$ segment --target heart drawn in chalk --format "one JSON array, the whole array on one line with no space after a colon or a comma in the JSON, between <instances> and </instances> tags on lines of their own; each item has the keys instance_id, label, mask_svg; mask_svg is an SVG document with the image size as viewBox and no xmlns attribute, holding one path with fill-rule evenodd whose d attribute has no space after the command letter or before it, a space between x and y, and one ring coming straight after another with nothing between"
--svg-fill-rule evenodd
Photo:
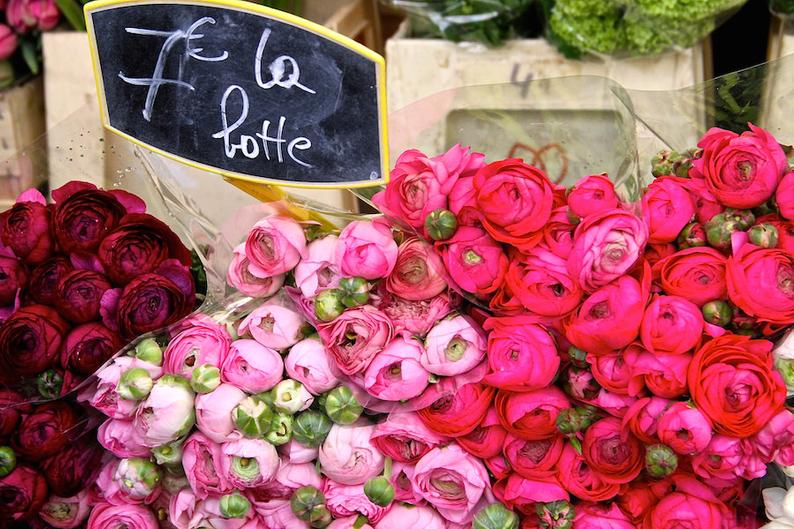
<instances>
[{"instance_id":1,"label":"heart drawn in chalk","mask_svg":"<svg viewBox=\"0 0 794 529\"><path fill-rule=\"evenodd\" d=\"M555 184L561 183L567 176L569 163L566 151L563 147L556 143L549 143L537 149L523 143L517 142L511 148L508 155L511 158L523 158L525 162L538 168L545 172ZM549 174L547 163L555 159L559 161L559 171L557 175Z\"/></svg>"}]
</instances>

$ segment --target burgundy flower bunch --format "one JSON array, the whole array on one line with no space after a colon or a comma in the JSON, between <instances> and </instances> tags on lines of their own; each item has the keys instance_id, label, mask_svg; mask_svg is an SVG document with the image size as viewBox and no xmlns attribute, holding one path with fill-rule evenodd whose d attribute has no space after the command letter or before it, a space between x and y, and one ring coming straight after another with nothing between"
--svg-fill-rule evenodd
<instances>
[{"instance_id":1,"label":"burgundy flower bunch","mask_svg":"<svg viewBox=\"0 0 794 529\"><path fill-rule=\"evenodd\" d=\"M192 310L196 300L194 281L190 271L191 254L169 227L146 211L146 205L140 198L122 190L105 191L85 182L71 182L52 192L54 204L47 204L40 192L33 190L23 193L12 208L0 215L0 306L4 306L0 328L0 382L14 387L38 378L42 396L52 397L66 391L95 371L128 341L138 335L164 327L182 318Z\"/></svg>"},{"instance_id":2,"label":"burgundy flower bunch","mask_svg":"<svg viewBox=\"0 0 794 529\"><path fill-rule=\"evenodd\" d=\"M436 158L412 150L400 156L387 189L373 198L386 215L435 244L451 284L482 308L487 339L487 373L417 412L431 432L449 438L485 462L493 478L493 495L522 517L522 527L741 528L757 526L755 511L744 512L741 501L749 481L765 475L768 463L794 464L794 416L784 405L787 382L791 383L791 354L781 351L776 369L769 338L794 323L794 247L791 243L794 179L783 150L771 134L752 125L743 135L713 128L701 140L698 148L686 153L660 153L653 168L655 178L635 205L621 201L607 175L587 176L568 189L553 184L542 171L514 158L486 164L482 155L456 147Z\"/></svg>"}]
</instances>

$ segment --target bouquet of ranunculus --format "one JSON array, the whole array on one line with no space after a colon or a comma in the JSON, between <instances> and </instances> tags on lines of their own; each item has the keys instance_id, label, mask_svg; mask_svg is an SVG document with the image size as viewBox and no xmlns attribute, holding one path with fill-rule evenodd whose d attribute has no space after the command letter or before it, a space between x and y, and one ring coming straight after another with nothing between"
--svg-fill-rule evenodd
<instances>
[{"instance_id":1,"label":"bouquet of ranunculus","mask_svg":"<svg viewBox=\"0 0 794 529\"><path fill-rule=\"evenodd\" d=\"M413 150L400 156L388 187L373 199L387 215L433 243L445 266L450 284L492 313L486 320L488 371L480 383L463 386L418 412L427 427L437 434L455 438L460 446L485 460L495 480L494 495L523 516L523 527L675 527L752 527L755 508L745 509L740 502L749 480L765 475L767 463L793 464L794 415L785 408L786 387L773 362L771 337L794 322L794 292L789 281L794 271L794 250L787 238L792 228L789 189L794 180L783 149L769 133L752 125L743 135L712 128L700 141L699 148L686 153L661 153L652 167L655 178L636 205L622 202L606 174L589 176L567 190L552 183L541 170L514 159L485 164L484 156L457 148L433 159Z\"/></svg>"}]
</instances>

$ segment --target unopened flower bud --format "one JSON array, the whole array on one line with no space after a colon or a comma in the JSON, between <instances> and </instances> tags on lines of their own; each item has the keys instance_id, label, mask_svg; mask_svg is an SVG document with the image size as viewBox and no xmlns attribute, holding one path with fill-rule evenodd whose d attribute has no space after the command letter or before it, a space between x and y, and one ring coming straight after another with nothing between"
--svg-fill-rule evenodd
<instances>
[{"instance_id":1,"label":"unopened flower bud","mask_svg":"<svg viewBox=\"0 0 794 529\"><path fill-rule=\"evenodd\" d=\"M345 277L340 280L339 285L339 289L342 293L341 302L348 308L356 307L365 304L369 298L369 284L364 278L358 277Z\"/></svg>"},{"instance_id":2,"label":"unopened flower bud","mask_svg":"<svg viewBox=\"0 0 794 529\"><path fill-rule=\"evenodd\" d=\"M581 349L571 346L568 350L568 355L571 362L574 366L578 368L585 369L589 367L586 357L587 357L587 353Z\"/></svg>"},{"instance_id":3,"label":"unopened flower bud","mask_svg":"<svg viewBox=\"0 0 794 529\"><path fill-rule=\"evenodd\" d=\"M53 369L49 369L39 374L36 380L36 386L39 394L45 399L54 399L60 396L61 394L63 383L63 379L62 375Z\"/></svg>"},{"instance_id":4,"label":"unopened flower bud","mask_svg":"<svg viewBox=\"0 0 794 529\"><path fill-rule=\"evenodd\" d=\"M152 453L158 465L170 465L181 464L182 456L182 441L180 440L168 444L153 448Z\"/></svg>"},{"instance_id":5,"label":"unopened flower bud","mask_svg":"<svg viewBox=\"0 0 794 529\"><path fill-rule=\"evenodd\" d=\"M16 458L14 450L8 446L0 446L0 478L5 477L13 471L16 466Z\"/></svg>"},{"instance_id":6,"label":"unopened flower bud","mask_svg":"<svg viewBox=\"0 0 794 529\"><path fill-rule=\"evenodd\" d=\"M707 245L707 237L705 229L701 223L693 222L684 227L677 239L677 242L680 249L684 249L692 247L701 247Z\"/></svg>"},{"instance_id":7,"label":"unopened flower bud","mask_svg":"<svg viewBox=\"0 0 794 529\"><path fill-rule=\"evenodd\" d=\"M342 302L342 295L340 289L330 289L319 293L314 300L314 309L315 315L320 321L327 322L332 321L338 317L344 312L345 308Z\"/></svg>"},{"instance_id":8,"label":"unopened flower bud","mask_svg":"<svg viewBox=\"0 0 794 529\"><path fill-rule=\"evenodd\" d=\"M724 214L717 214L705 226L706 236L708 243L713 247L722 250L728 249L731 244L731 237L734 232L742 231L738 222L734 219L727 219Z\"/></svg>"},{"instance_id":9,"label":"unopened flower bud","mask_svg":"<svg viewBox=\"0 0 794 529\"><path fill-rule=\"evenodd\" d=\"M370 501L375 504L382 507L386 507L391 504L395 496L395 490L394 488L388 479L382 476L378 476L367 481L364 486L364 490L365 494Z\"/></svg>"},{"instance_id":10,"label":"unopened flower bud","mask_svg":"<svg viewBox=\"0 0 794 529\"><path fill-rule=\"evenodd\" d=\"M776 357L774 363L775 367L782 377L786 386L791 392L794 387L794 359L780 357Z\"/></svg>"},{"instance_id":11,"label":"unopened flower bud","mask_svg":"<svg viewBox=\"0 0 794 529\"><path fill-rule=\"evenodd\" d=\"M645 468L652 477L657 478L662 478L671 474L676 470L678 462L676 453L668 446L661 444L656 444L648 447L646 451L645 464Z\"/></svg>"},{"instance_id":12,"label":"unopened flower bud","mask_svg":"<svg viewBox=\"0 0 794 529\"><path fill-rule=\"evenodd\" d=\"M117 391L120 397L126 400L137 401L146 398L150 393L154 383L149 373L145 368L130 368L122 374L117 385Z\"/></svg>"},{"instance_id":13,"label":"unopened flower bud","mask_svg":"<svg viewBox=\"0 0 794 529\"><path fill-rule=\"evenodd\" d=\"M755 245L764 248L773 248L777 247L779 239L779 234L777 229L773 224L763 223L752 227L748 233L750 242Z\"/></svg>"},{"instance_id":14,"label":"unopened flower bud","mask_svg":"<svg viewBox=\"0 0 794 529\"><path fill-rule=\"evenodd\" d=\"M137 500L142 500L150 496L157 488L160 484L161 478L161 473L159 468L153 463L147 459L139 458L120 459L114 475L114 480L122 491L132 499Z\"/></svg>"},{"instance_id":15,"label":"unopened flower bud","mask_svg":"<svg viewBox=\"0 0 794 529\"><path fill-rule=\"evenodd\" d=\"M702 311L705 321L711 324L723 327L727 326L732 321L733 311L729 303L722 300L716 300L703 304Z\"/></svg>"},{"instance_id":16,"label":"unopened flower bud","mask_svg":"<svg viewBox=\"0 0 794 529\"><path fill-rule=\"evenodd\" d=\"M722 212L726 219L727 220L734 220L737 222L738 230L743 231L748 230L755 222L755 216L751 210L745 210L729 208Z\"/></svg>"},{"instance_id":17,"label":"unopened flower bud","mask_svg":"<svg viewBox=\"0 0 794 529\"><path fill-rule=\"evenodd\" d=\"M275 446L279 446L288 443L292 437L293 423L294 420L292 414L280 413L280 412L273 415L271 426L265 436L266 440Z\"/></svg>"},{"instance_id":18,"label":"unopened flower bud","mask_svg":"<svg viewBox=\"0 0 794 529\"><path fill-rule=\"evenodd\" d=\"M317 508L324 506L326 500L324 495L318 488L311 486L304 486L297 489L292 495L290 502L291 509L297 518L304 521L309 521L312 511Z\"/></svg>"},{"instance_id":19,"label":"unopened flower bud","mask_svg":"<svg viewBox=\"0 0 794 529\"><path fill-rule=\"evenodd\" d=\"M322 444L329 432L333 424L331 420L323 413L312 410L307 410L298 415L295 419L293 426L293 439L304 446L317 447Z\"/></svg>"},{"instance_id":20,"label":"unopened flower bud","mask_svg":"<svg viewBox=\"0 0 794 529\"><path fill-rule=\"evenodd\" d=\"M656 177L671 175L675 174L675 163L681 160L682 156L678 152L674 151L662 150L657 153L651 160L651 171L653 176Z\"/></svg>"},{"instance_id":21,"label":"unopened flower bud","mask_svg":"<svg viewBox=\"0 0 794 529\"><path fill-rule=\"evenodd\" d=\"M517 515L512 511L508 509L501 503L495 503L485 507L478 512L475 516L472 523L472 529L517 529L519 521Z\"/></svg>"},{"instance_id":22,"label":"unopened flower bud","mask_svg":"<svg viewBox=\"0 0 794 529\"><path fill-rule=\"evenodd\" d=\"M302 411L310 407L313 401L313 397L300 382L290 379L285 379L278 383L272 391L274 408L278 411L293 414Z\"/></svg>"},{"instance_id":23,"label":"unopened flower bud","mask_svg":"<svg viewBox=\"0 0 794 529\"><path fill-rule=\"evenodd\" d=\"M219 386L221 382L220 375L220 370L215 366L208 364L197 366L192 372L191 377L191 386L196 393L201 394L210 393Z\"/></svg>"},{"instance_id":24,"label":"unopened flower bud","mask_svg":"<svg viewBox=\"0 0 794 529\"><path fill-rule=\"evenodd\" d=\"M151 338L147 338L138 343L135 348L135 356L141 360L158 366L162 365L163 353L162 349L155 339Z\"/></svg>"},{"instance_id":25,"label":"unopened flower bud","mask_svg":"<svg viewBox=\"0 0 794 529\"><path fill-rule=\"evenodd\" d=\"M427 236L436 241L446 240L450 238L455 234L458 225L456 216L449 210L440 209L432 212L426 217L424 225Z\"/></svg>"},{"instance_id":26,"label":"unopened flower bud","mask_svg":"<svg viewBox=\"0 0 794 529\"><path fill-rule=\"evenodd\" d=\"M543 529L569 529L573 527L573 522L575 515L575 509L568 501L563 500L546 503L540 503L536 504L536 511L539 521L538 526Z\"/></svg>"},{"instance_id":27,"label":"unopened flower bud","mask_svg":"<svg viewBox=\"0 0 794 529\"><path fill-rule=\"evenodd\" d=\"M325 405L325 410L328 416L333 422L343 425L348 425L353 423L359 418L363 411L363 407L349 388L345 386L339 386L327 393Z\"/></svg>"},{"instance_id":28,"label":"unopened flower bud","mask_svg":"<svg viewBox=\"0 0 794 529\"><path fill-rule=\"evenodd\" d=\"M328 508L323 505L312 510L308 521L310 526L317 529L322 529L330 525L333 520L333 516Z\"/></svg>"},{"instance_id":29,"label":"unopened flower bud","mask_svg":"<svg viewBox=\"0 0 794 529\"><path fill-rule=\"evenodd\" d=\"M262 438L269 430L272 424L274 415L269 405L257 396L249 396L241 401L233 411L233 415L237 428L242 432L245 437L252 438Z\"/></svg>"},{"instance_id":30,"label":"unopened flower bud","mask_svg":"<svg viewBox=\"0 0 794 529\"><path fill-rule=\"evenodd\" d=\"M584 419L579 413L576 408L564 408L558 414L556 420L556 425L559 432L564 435L569 435L574 434L584 429Z\"/></svg>"},{"instance_id":31,"label":"unopened flower bud","mask_svg":"<svg viewBox=\"0 0 794 529\"><path fill-rule=\"evenodd\" d=\"M249 500L244 496L238 492L233 492L233 493L222 496L219 503L221 515L225 518L244 518L247 514L251 506Z\"/></svg>"}]
</instances>

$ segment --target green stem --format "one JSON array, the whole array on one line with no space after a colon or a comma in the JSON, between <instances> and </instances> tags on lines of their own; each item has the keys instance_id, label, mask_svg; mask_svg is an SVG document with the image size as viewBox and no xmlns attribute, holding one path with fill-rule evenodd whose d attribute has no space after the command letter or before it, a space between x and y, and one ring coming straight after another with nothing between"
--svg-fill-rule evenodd
<instances>
[{"instance_id":1,"label":"green stem","mask_svg":"<svg viewBox=\"0 0 794 529\"><path fill-rule=\"evenodd\" d=\"M392 460L390 457L386 457L384 463L384 468L383 477L390 481L392 476Z\"/></svg>"},{"instance_id":2,"label":"green stem","mask_svg":"<svg viewBox=\"0 0 794 529\"><path fill-rule=\"evenodd\" d=\"M57 6L74 30L79 31L86 31L85 21L82 6L75 0L56 0L56 4Z\"/></svg>"}]
</instances>

